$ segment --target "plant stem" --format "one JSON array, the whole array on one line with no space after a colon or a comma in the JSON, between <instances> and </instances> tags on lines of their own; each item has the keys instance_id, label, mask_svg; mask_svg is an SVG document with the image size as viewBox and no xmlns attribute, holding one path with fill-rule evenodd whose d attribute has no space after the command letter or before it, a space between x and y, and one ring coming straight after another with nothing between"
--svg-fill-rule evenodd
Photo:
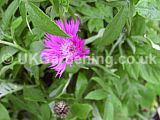
<instances>
[{"instance_id":1,"label":"plant stem","mask_svg":"<svg viewBox=\"0 0 160 120\"><path fill-rule=\"evenodd\" d=\"M125 33L121 33L118 39L114 45L113 45L109 54L111 56L117 46L123 41L123 36L124 38Z\"/></svg>"},{"instance_id":2,"label":"plant stem","mask_svg":"<svg viewBox=\"0 0 160 120\"><path fill-rule=\"evenodd\" d=\"M68 86L71 80L73 74L69 74L69 78L62 91L62 94L65 93Z\"/></svg>"},{"instance_id":3,"label":"plant stem","mask_svg":"<svg viewBox=\"0 0 160 120\"><path fill-rule=\"evenodd\" d=\"M20 50L24 52L26 52L28 51L17 44L14 44L6 41L0 40L0 44L4 44L10 46L11 46Z\"/></svg>"}]
</instances>

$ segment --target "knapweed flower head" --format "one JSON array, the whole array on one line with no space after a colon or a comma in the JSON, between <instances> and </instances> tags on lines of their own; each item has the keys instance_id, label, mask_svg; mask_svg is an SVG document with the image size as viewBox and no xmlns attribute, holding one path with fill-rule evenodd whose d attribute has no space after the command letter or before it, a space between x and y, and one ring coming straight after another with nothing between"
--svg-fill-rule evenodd
<instances>
[{"instance_id":1,"label":"knapweed flower head","mask_svg":"<svg viewBox=\"0 0 160 120\"><path fill-rule=\"evenodd\" d=\"M78 20L75 21L72 19L67 22L67 21L58 20L54 22L64 31L71 37L67 38L63 37L49 34L46 33L45 37L44 42L45 49L42 51L41 56L44 63L51 63L50 69L51 68L53 69L58 73L55 75L61 77L62 74L65 70L67 65L70 65L68 66L72 67L73 62L85 57L90 52L89 49L85 49L85 47L84 40L78 37L77 33L79 28L80 21Z\"/></svg>"}]
</instances>

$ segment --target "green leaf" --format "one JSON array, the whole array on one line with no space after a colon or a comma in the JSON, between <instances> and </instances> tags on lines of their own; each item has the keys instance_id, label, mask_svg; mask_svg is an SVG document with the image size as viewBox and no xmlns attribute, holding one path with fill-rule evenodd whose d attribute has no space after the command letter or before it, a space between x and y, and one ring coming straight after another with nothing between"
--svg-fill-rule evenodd
<instances>
[{"instance_id":1,"label":"green leaf","mask_svg":"<svg viewBox=\"0 0 160 120\"><path fill-rule=\"evenodd\" d=\"M119 112L114 116L114 120L128 120L128 115L129 117L128 113L128 109L131 109L126 107L126 106L123 106L123 108L121 108Z\"/></svg>"},{"instance_id":2,"label":"green leaf","mask_svg":"<svg viewBox=\"0 0 160 120\"><path fill-rule=\"evenodd\" d=\"M0 7L1 7L5 4L5 0L0 0Z\"/></svg>"},{"instance_id":3,"label":"green leaf","mask_svg":"<svg viewBox=\"0 0 160 120\"><path fill-rule=\"evenodd\" d=\"M19 0L14 0L9 6L5 12L5 13L3 17L2 22L3 24L2 25L5 30L8 26L10 22L12 15L14 15L14 14L18 8L19 2Z\"/></svg>"},{"instance_id":4,"label":"green leaf","mask_svg":"<svg viewBox=\"0 0 160 120\"><path fill-rule=\"evenodd\" d=\"M59 14L60 9L59 11L60 7L59 0L50 0L51 4L52 2L53 7L57 14Z\"/></svg>"},{"instance_id":5,"label":"green leaf","mask_svg":"<svg viewBox=\"0 0 160 120\"><path fill-rule=\"evenodd\" d=\"M23 91L24 97L24 99L29 101L33 101L46 102L44 98L44 96L41 90L37 88L29 88L25 87Z\"/></svg>"},{"instance_id":6,"label":"green leaf","mask_svg":"<svg viewBox=\"0 0 160 120\"><path fill-rule=\"evenodd\" d=\"M79 98L77 99L81 98L87 86L88 82L86 76L82 73L81 72L78 76L77 83L76 84L76 88L75 92L76 98Z\"/></svg>"},{"instance_id":7,"label":"green leaf","mask_svg":"<svg viewBox=\"0 0 160 120\"><path fill-rule=\"evenodd\" d=\"M71 73L77 73L81 66L79 65L81 64L76 64L74 61L71 68L69 65L67 65L66 70L66 72Z\"/></svg>"},{"instance_id":8,"label":"green leaf","mask_svg":"<svg viewBox=\"0 0 160 120\"><path fill-rule=\"evenodd\" d=\"M107 97L107 93L103 90L102 89L98 89L93 91L92 91L89 93L88 94L85 98L85 99L96 100L102 100L106 98Z\"/></svg>"},{"instance_id":9,"label":"green leaf","mask_svg":"<svg viewBox=\"0 0 160 120\"><path fill-rule=\"evenodd\" d=\"M92 77L92 79L90 79L98 83L103 89L107 91L107 89L108 89L106 84L104 80L98 77Z\"/></svg>"},{"instance_id":10,"label":"green leaf","mask_svg":"<svg viewBox=\"0 0 160 120\"><path fill-rule=\"evenodd\" d=\"M97 14L100 14L102 19L103 17L108 24L113 18L113 7L109 6L106 4L102 2L98 2L98 0L95 5L96 5L96 6L99 11L98 10Z\"/></svg>"},{"instance_id":11,"label":"green leaf","mask_svg":"<svg viewBox=\"0 0 160 120\"><path fill-rule=\"evenodd\" d=\"M27 110L28 111L34 115L36 117L35 120L43 120L40 112L40 107L38 103L39 102L27 101L26 100Z\"/></svg>"},{"instance_id":12,"label":"green leaf","mask_svg":"<svg viewBox=\"0 0 160 120\"><path fill-rule=\"evenodd\" d=\"M43 43L42 41L36 41L32 42L30 46L30 50L31 52L40 53L43 49L44 48Z\"/></svg>"},{"instance_id":13,"label":"green leaf","mask_svg":"<svg viewBox=\"0 0 160 120\"><path fill-rule=\"evenodd\" d=\"M97 31L102 28L104 27L103 20L101 19L90 19L88 22L88 27L90 32ZM97 23L98 23L98 24L97 25Z\"/></svg>"},{"instance_id":14,"label":"green leaf","mask_svg":"<svg viewBox=\"0 0 160 120\"><path fill-rule=\"evenodd\" d=\"M140 69L140 74L143 79L151 83L158 83L159 80L160 82L160 80L159 76L160 72L159 68L157 68L157 66L152 65L154 66L149 65L145 65L141 64Z\"/></svg>"},{"instance_id":15,"label":"green leaf","mask_svg":"<svg viewBox=\"0 0 160 120\"><path fill-rule=\"evenodd\" d=\"M6 108L0 103L0 120L10 120L9 114Z\"/></svg>"},{"instance_id":16,"label":"green leaf","mask_svg":"<svg viewBox=\"0 0 160 120\"><path fill-rule=\"evenodd\" d=\"M30 0L28 1L35 2L43 2L48 0Z\"/></svg>"},{"instance_id":17,"label":"green leaf","mask_svg":"<svg viewBox=\"0 0 160 120\"><path fill-rule=\"evenodd\" d=\"M134 99L131 98L131 100L130 98L127 104L128 109L129 107L128 112L129 110L129 115L131 116L135 115L138 111L138 106Z\"/></svg>"},{"instance_id":18,"label":"green leaf","mask_svg":"<svg viewBox=\"0 0 160 120\"><path fill-rule=\"evenodd\" d=\"M12 61L14 62L10 61L6 61L6 63L8 63L13 62L11 63L12 64L6 65L0 69L0 77L3 78L4 78L6 74L5 73L9 70L13 70L15 65L19 64L18 63L18 61Z\"/></svg>"},{"instance_id":19,"label":"green leaf","mask_svg":"<svg viewBox=\"0 0 160 120\"><path fill-rule=\"evenodd\" d=\"M141 92L141 99L142 97L141 101L140 101L143 106L147 107L151 107L153 104L156 97L155 91L154 90L147 87L146 86L145 90L139 92Z\"/></svg>"},{"instance_id":20,"label":"green leaf","mask_svg":"<svg viewBox=\"0 0 160 120\"><path fill-rule=\"evenodd\" d=\"M51 115L51 111L48 104L42 104L40 108L41 112L41 113L43 120L50 120Z\"/></svg>"},{"instance_id":21,"label":"green leaf","mask_svg":"<svg viewBox=\"0 0 160 120\"><path fill-rule=\"evenodd\" d=\"M37 27L45 32L47 32L47 33L59 36L69 37L66 33L55 24L54 21L53 21L44 13L42 13L44 12L37 7L37 6L32 3L28 3L27 5L26 3L26 8L32 21L36 27Z\"/></svg>"},{"instance_id":22,"label":"green leaf","mask_svg":"<svg viewBox=\"0 0 160 120\"><path fill-rule=\"evenodd\" d=\"M26 21L27 12L25 6L25 2L22 1L19 6L19 10L21 15L23 19L23 21Z\"/></svg>"},{"instance_id":23,"label":"green leaf","mask_svg":"<svg viewBox=\"0 0 160 120\"><path fill-rule=\"evenodd\" d=\"M107 0L107 5L114 7L121 7L126 5L126 1L124 0L120 1L122 0Z\"/></svg>"},{"instance_id":24,"label":"green leaf","mask_svg":"<svg viewBox=\"0 0 160 120\"><path fill-rule=\"evenodd\" d=\"M28 108L27 104L24 102L22 98L17 96L11 95L8 96L8 97L12 104L14 104L14 108L19 109L23 109L27 110Z\"/></svg>"},{"instance_id":25,"label":"green leaf","mask_svg":"<svg viewBox=\"0 0 160 120\"><path fill-rule=\"evenodd\" d=\"M105 19L106 20L107 18L107 20L112 18L113 16L112 7L108 6L105 4L102 3L104 2L96 2L96 7L92 7L88 5L84 4L86 5L81 6L77 9L79 12L92 19L93 19L97 18L102 20Z\"/></svg>"},{"instance_id":26,"label":"green leaf","mask_svg":"<svg viewBox=\"0 0 160 120\"><path fill-rule=\"evenodd\" d=\"M14 31L22 22L22 17L19 17L13 21L11 25L11 27Z\"/></svg>"},{"instance_id":27,"label":"green leaf","mask_svg":"<svg viewBox=\"0 0 160 120\"><path fill-rule=\"evenodd\" d=\"M0 64L6 60L11 57L16 53L18 52L18 50L12 47L8 46L5 46L1 48L0 51Z\"/></svg>"},{"instance_id":28,"label":"green leaf","mask_svg":"<svg viewBox=\"0 0 160 120\"><path fill-rule=\"evenodd\" d=\"M127 71L130 77L136 79L134 80L138 80L139 75L140 71L140 67L139 64L133 63L135 64L125 64L126 71Z\"/></svg>"},{"instance_id":29,"label":"green leaf","mask_svg":"<svg viewBox=\"0 0 160 120\"><path fill-rule=\"evenodd\" d=\"M143 36L146 32L146 25L145 18L144 18L141 16L137 14L138 15L134 16L132 24L134 25L132 25L131 34L134 35L142 35Z\"/></svg>"},{"instance_id":30,"label":"green leaf","mask_svg":"<svg viewBox=\"0 0 160 120\"><path fill-rule=\"evenodd\" d=\"M107 27L104 33L102 38L98 41L96 41L97 44L102 45L108 45L114 42L118 37L122 31L123 28L126 22L128 15L128 9L126 5L124 8L123 6L113 19L112 21Z\"/></svg>"},{"instance_id":31,"label":"green leaf","mask_svg":"<svg viewBox=\"0 0 160 120\"><path fill-rule=\"evenodd\" d=\"M136 11L142 16L149 19L156 20L160 20L160 5L159 7L160 2L157 0L141 0L137 3L136 7Z\"/></svg>"},{"instance_id":32,"label":"green leaf","mask_svg":"<svg viewBox=\"0 0 160 120\"><path fill-rule=\"evenodd\" d=\"M34 77L36 81L37 86L39 83L40 85L39 80L39 67L37 66L32 66L31 69L31 73Z\"/></svg>"},{"instance_id":33,"label":"green leaf","mask_svg":"<svg viewBox=\"0 0 160 120\"><path fill-rule=\"evenodd\" d=\"M71 9L71 5L68 9L68 11L71 16L75 21L76 19L76 15L75 17L74 12L72 8Z\"/></svg>"},{"instance_id":34,"label":"green leaf","mask_svg":"<svg viewBox=\"0 0 160 120\"><path fill-rule=\"evenodd\" d=\"M81 104L77 103L73 105L72 104L71 111L73 114L74 115L81 119L87 119L88 115L92 109L92 106L88 104ZM78 111L78 112L77 113L77 111Z\"/></svg>"},{"instance_id":35,"label":"green leaf","mask_svg":"<svg viewBox=\"0 0 160 120\"><path fill-rule=\"evenodd\" d=\"M96 105L94 103L93 105L93 119L91 120L102 120L102 118L98 109Z\"/></svg>"},{"instance_id":36,"label":"green leaf","mask_svg":"<svg viewBox=\"0 0 160 120\"><path fill-rule=\"evenodd\" d=\"M13 37L15 30L19 27L22 22L22 17L19 17L13 21L11 25L11 33Z\"/></svg>"},{"instance_id":37,"label":"green leaf","mask_svg":"<svg viewBox=\"0 0 160 120\"><path fill-rule=\"evenodd\" d=\"M103 120L114 120L114 109L113 104L109 101L106 100L105 105L104 112L104 116Z\"/></svg>"},{"instance_id":38,"label":"green leaf","mask_svg":"<svg viewBox=\"0 0 160 120\"><path fill-rule=\"evenodd\" d=\"M23 89L23 86L10 83L1 83L0 86L0 98L5 96L14 92L16 92Z\"/></svg>"},{"instance_id":39,"label":"green leaf","mask_svg":"<svg viewBox=\"0 0 160 120\"><path fill-rule=\"evenodd\" d=\"M24 52L20 53L19 54L19 61L21 58L21 61L25 61L25 63L32 66L42 64L42 58L40 56L41 52L43 49L44 48L43 43L42 41L35 41L30 44L30 48L29 51L31 51L26 54L22 53ZM28 57L26 62L26 55Z\"/></svg>"}]
</instances>

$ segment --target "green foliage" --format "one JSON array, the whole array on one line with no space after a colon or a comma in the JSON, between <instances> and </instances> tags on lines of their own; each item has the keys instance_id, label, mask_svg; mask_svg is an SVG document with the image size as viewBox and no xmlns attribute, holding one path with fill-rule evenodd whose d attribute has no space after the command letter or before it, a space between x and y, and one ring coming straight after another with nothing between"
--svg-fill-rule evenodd
<instances>
[{"instance_id":1,"label":"green foliage","mask_svg":"<svg viewBox=\"0 0 160 120\"><path fill-rule=\"evenodd\" d=\"M159 7L160 2L157 0L141 0L137 3L136 7L136 11L141 15L144 17L155 20L160 20L160 5Z\"/></svg>"},{"instance_id":2,"label":"green foliage","mask_svg":"<svg viewBox=\"0 0 160 120\"><path fill-rule=\"evenodd\" d=\"M32 88L27 88L25 87L23 92L24 94L24 99L30 101L37 101L41 102L45 101L42 91L38 89Z\"/></svg>"},{"instance_id":3,"label":"green foliage","mask_svg":"<svg viewBox=\"0 0 160 120\"><path fill-rule=\"evenodd\" d=\"M95 7L90 6L86 4L77 8L77 10L81 13L85 15L85 16L81 18L85 21L88 21L88 28L90 32L96 31L94 32L100 31L98 30L104 27L104 20L108 22L110 22L113 17L112 10L112 8L111 7L104 4L102 3L104 2L96 2L95 5Z\"/></svg>"},{"instance_id":4,"label":"green foliage","mask_svg":"<svg viewBox=\"0 0 160 120\"><path fill-rule=\"evenodd\" d=\"M81 99L87 87L88 83L86 76L84 74L80 73L77 80L75 94L76 98L80 99L80 97Z\"/></svg>"},{"instance_id":5,"label":"green foliage","mask_svg":"<svg viewBox=\"0 0 160 120\"><path fill-rule=\"evenodd\" d=\"M102 100L106 98L106 92L104 90L98 89L94 91L91 91L85 98L85 99L96 100Z\"/></svg>"},{"instance_id":6,"label":"green foliage","mask_svg":"<svg viewBox=\"0 0 160 120\"><path fill-rule=\"evenodd\" d=\"M1 104L0 105L0 116L1 114L0 119L3 120L10 120L10 118L8 112L5 107Z\"/></svg>"},{"instance_id":7,"label":"green foliage","mask_svg":"<svg viewBox=\"0 0 160 120\"><path fill-rule=\"evenodd\" d=\"M120 9L119 13L117 13L117 15L113 18L112 22L108 25L104 33L102 39L101 37L101 41L100 39L97 44L102 45L108 45L114 42L114 40L116 40L120 33L121 33L124 26L126 22L127 18L128 11L126 6L124 6L124 7Z\"/></svg>"},{"instance_id":8,"label":"green foliage","mask_svg":"<svg viewBox=\"0 0 160 120\"><path fill-rule=\"evenodd\" d=\"M23 89L23 86L10 83L1 83L0 86L0 98L7 95L7 94L11 94L12 93Z\"/></svg>"},{"instance_id":9,"label":"green foliage","mask_svg":"<svg viewBox=\"0 0 160 120\"><path fill-rule=\"evenodd\" d=\"M48 33L51 34L59 36L63 36L67 37L69 36L65 34L55 23L40 10L37 6L32 3L26 3L26 8L29 14L29 16L34 24L38 27L39 27L39 29L43 30L43 31Z\"/></svg>"},{"instance_id":10,"label":"green foliage","mask_svg":"<svg viewBox=\"0 0 160 120\"><path fill-rule=\"evenodd\" d=\"M0 120L19 120L23 119L36 120L55 120L59 119L54 115L53 108L53 103L60 101L64 101L69 105L70 111L65 119L68 120L149 120L156 110L159 105L160 87L160 45L159 47L160 39L160 4L159 0L0 0L0 99ZM81 23L79 32L78 33L79 37L85 40L85 45L91 49L90 58L95 59L93 63L89 64L90 60L83 64L78 64L74 63L72 67L68 66L60 79L55 77L56 72L48 68L49 64L42 64L40 54L44 48L43 43L45 33L66 37L70 37L54 23L54 19L61 19L63 20L71 18L76 19L80 19ZM104 58L102 62L98 62L97 56ZM149 64L150 59L155 62ZM35 58L30 61L29 57ZM108 57L113 58L108 60Z\"/></svg>"},{"instance_id":11,"label":"green foliage","mask_svg":"<svg viewBox=\"0 0 160 120\"><path fill-rule=\"evenodd\" d=\"M71 108L72 113L77 116L77 118L83 119L87 119L89 113L92 109L91 105L87 104L81 104L75 103L77 104L73 104ZM78 112L77 113L77 111L78 111Z\"/></svg>"},{"instance_id":12,"label":"green foliage","mask_svg":"<svg viewBox=\"0 0 160 120\"><path fill-rule=\"evenodd\" d=\"M1 46L0 53L0 63L4 62L6 60L10 57L13 56L17 51L18 53L18 50L12 47L6 46L2 47ZM7 54L8 52L8 56Z\"/></svg>"}]
</instances>

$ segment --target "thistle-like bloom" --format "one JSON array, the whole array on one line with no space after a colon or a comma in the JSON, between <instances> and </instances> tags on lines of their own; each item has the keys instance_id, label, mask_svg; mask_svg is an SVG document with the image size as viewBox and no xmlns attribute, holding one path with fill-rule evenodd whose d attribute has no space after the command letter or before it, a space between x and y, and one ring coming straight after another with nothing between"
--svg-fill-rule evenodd
<instances>
[{"instance_id":1,"label":"thistle-like bloom","mask_svg":"<svg viewBox=\"0 0 160 120\"><path fill-rule=\"evenodd\" d=\"M51 64L50 68L55 70L58 73L55 75L61 77L62 73L64 72L67 65L70 65L68 66L72 67L73 62L85 57L87 53L88 55L90 51L90 50L84 48L85 44L84 45L84 40L78 37L77 33L79 28L79 24L81 23L77 19L75 23L73 19L71 19L71 20L63 22L64 21L58 20L54 22L64 31L71 36L70 38L66 38L64 37L47 34L46 33L44 43L45 49L42 51L41 56L42 58L44 63L51 63Z\"/></svg>"}]
</instances>

